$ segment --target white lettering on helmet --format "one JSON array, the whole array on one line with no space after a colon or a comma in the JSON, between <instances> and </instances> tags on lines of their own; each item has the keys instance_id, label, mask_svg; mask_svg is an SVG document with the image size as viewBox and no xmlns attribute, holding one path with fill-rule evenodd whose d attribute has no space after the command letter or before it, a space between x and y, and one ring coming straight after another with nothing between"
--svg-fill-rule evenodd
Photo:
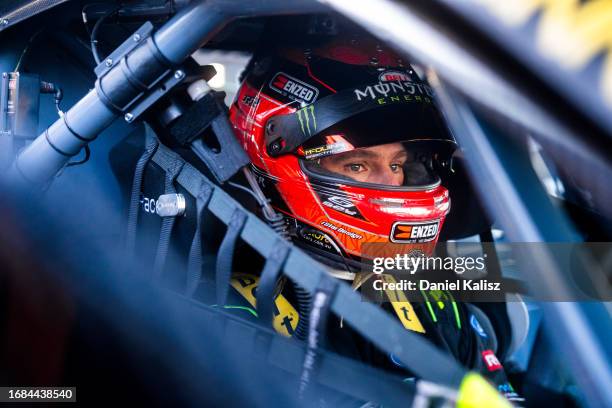
<instances>
[{"instance_id":1,"label":"white lettering on helmet","mask_svg":"<svg viewBox=\"0 0 612 408\"><path fill-rule=\"evenodd\" d=\"M307 104L314 102L318 96L319 92L317 88L282 72L277 72L269 83L270 88L294 100Z\"/></svg>"}]
</instances>

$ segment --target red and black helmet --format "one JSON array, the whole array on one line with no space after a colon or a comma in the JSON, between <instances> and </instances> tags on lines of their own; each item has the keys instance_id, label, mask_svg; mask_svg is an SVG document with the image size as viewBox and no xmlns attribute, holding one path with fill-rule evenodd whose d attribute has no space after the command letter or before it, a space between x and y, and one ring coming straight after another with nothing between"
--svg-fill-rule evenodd
<instances>
[{"instance_id":1,"label":"red and black helmet","mask_svg":"<svg viewBox=\"0 0 612 408\"><path fill-rule=\"evenodd\" d=\"M230 111L230 117L240 141L249 155L260 186L276 210L282 212L291 227L295 243L338 265L355 265L382 249L387 253L431 253L450 207L449 193L440 181L439 172L448 170L456 145L434 104L431 88L421 80L411 66L393 53L367 39L335 40L313 49L280 49L255 56L246 73L243 83ZM365 243L383 243L380 247Z\"/></svg>"}]
</instances>

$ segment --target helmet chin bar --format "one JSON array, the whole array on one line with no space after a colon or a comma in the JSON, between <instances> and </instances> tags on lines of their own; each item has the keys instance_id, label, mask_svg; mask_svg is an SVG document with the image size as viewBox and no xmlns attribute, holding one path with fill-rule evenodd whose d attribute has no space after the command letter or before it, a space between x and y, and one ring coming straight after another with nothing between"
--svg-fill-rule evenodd
<instances>
[{"instance_id":1,"label":"helmet chin bar","mask_svg":"<svg viewBox=\"0 0 612 408\"><path fill-rule=\"evenodd\" d=\"M119 116L132 123L134 116L130 111L135 100L148 99L156 91L155 86L169 76L181 76L175 68L209 40L229 22L237 18L253 16L310 13L322 12L326 7L317 2L302 0L288 2L277 0L258 1L250 5L246 13L243 1L209 0L205 2L194 1L148 38L142 40L140 35L135 35L131 38L137 45L122 49L128 41L110 56L119 55L119 61L107 57L95 71L99 76L94 87L86 95L19 154L13 163L7 177L12 184L42 186L49 182L82 148L92 141Z\"/></svg>"}]
</instances>

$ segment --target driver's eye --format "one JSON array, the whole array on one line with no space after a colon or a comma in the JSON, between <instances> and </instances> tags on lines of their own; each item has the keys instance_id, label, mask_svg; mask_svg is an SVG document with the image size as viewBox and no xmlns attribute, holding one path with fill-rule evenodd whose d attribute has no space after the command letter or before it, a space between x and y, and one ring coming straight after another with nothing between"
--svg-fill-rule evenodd
<instances>
[{"instance_id":1,"label":"driver's eye","mask_svg":"<svg viewBox=\"0 0 612 408\"><path fill-rule=\"evenodd\" d=\"M390 167L391 169L394 173L400 170L401 166L400 164L391 164Z\"/></svg>"},{"instance_id":2,"label":"driver's eye","mask_svg":"<svg viewBox=\"0 0 612 408\"><path fill-rule=\"evenodd\" d=\"M345 166L345 168L346 168L352 172L358 173L359 172L365 171L365 168L362 164L352 163Z\"/></svg>"}]
</instances>

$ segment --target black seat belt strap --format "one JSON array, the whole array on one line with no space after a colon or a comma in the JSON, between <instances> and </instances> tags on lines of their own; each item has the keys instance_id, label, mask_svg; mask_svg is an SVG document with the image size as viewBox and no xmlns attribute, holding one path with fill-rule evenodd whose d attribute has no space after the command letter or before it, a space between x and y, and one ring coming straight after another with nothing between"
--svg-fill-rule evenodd
<instances>
[{"instance_id":1,"label":"black seat belt strap","mask_svg":"<svg viewBox=\"0 0 612 408\"><path fill-rule=\"evenodd\" d=\"M135 250L136 232L137 227L141 192L143 177L145 168L151 158L157 149L159 143L151 127L145 126L145 148L143 153L136 165L133 179L132 188L128 213L128 221L126 239L126 250L128 255L132 256Z\"/></svg>"},{"instance_id":2,"label":"black seat belt strap","mask_svg":"<svg viewBox=\"0 0 612 408\"><path fill-rule=\"evenodd\" d=\"M332 301L335 294L338 282L332 278L326 276L322 276L312 298L312 302L309 320L309 325L308 336L306 340L307 346L302 368L299 385L298 395L301 400L304 397L310 386L312 379L316 377L318 368L318 356L325 340L326 329Z\"/></svg>"},{"instance_id":3,"label":"black seat belt strap","mask_svg":"<svg viewBox=\"0 0 612 408\"><path fill-rule=\"evenodd\" d=\"M278 240L275 244L266 260L264 267L261 274L259 285L257 289L257 302L256 304L259 318L265 325L272 326L273 322L273 308L275 293L275 289L278 279L281 274L283 266L290 251L290 246L285 240ZM306 318L301 316L301 318Z\"/></svg>"},{"instance_id":4,"label":"black seat belt strap","mask_svg":"<svg viewBox=\"0 0 612 408\"><path fill-rule=\"evenodd\" d=\"M229 288L233 264L233 259L237 240L248 218L243 209L236 208L233 213L231 218L227 226L227 230L218 251L216 266L216 272L215 276L216 284L217 305L225 305Z\"/></svg>"},{"instance_id":5,"label":"black seat belt strap","mask_svg":"<svg viewBox=\"0 0 612 408\"><path fill-rule=\"evenodd\" d=\"M213 194L213 187L207 182L202 180L198 194L196 196L196 227L190 248L188 257L187 278L185 293L187 297L192 297L196 292L202 276L202 247L201 226L206 208Z\"/></svg>"},{"instance_id":6,"label":"black seat belt strap","mask_svg":"<svg viewBox=\"0 0 612 408\"><path fill-rule=\"evenodd\" d=\"M154 263L153 272L153 277L156 281L160 279L164 268L173 227L177 216L169 216L163 218L160 233L157 250ZM174 186L174 182L182 169L185 163L182 159L176 158L166 171L165 186L164 194L175 194L176 190Z\"/></svg>"}]
</instances>

